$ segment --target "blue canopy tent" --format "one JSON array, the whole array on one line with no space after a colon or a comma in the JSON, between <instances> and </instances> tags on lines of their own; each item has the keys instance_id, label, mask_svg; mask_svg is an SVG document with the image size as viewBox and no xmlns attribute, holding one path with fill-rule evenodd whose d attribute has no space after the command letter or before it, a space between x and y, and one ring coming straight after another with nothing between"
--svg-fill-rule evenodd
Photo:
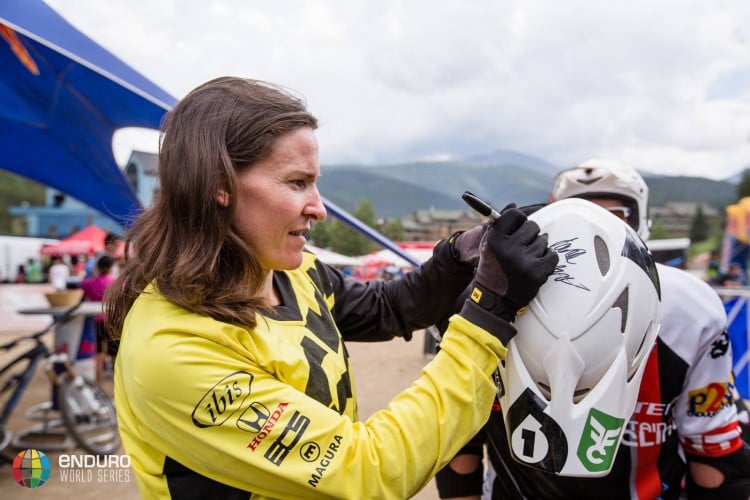
<instances>
[{"instance_id":1,"label":"blue canopy tent","mask_svg":"<svg viewBox=\"0 0 750 500\"><path fill-rule=\"evenodd\" d=\"M114 131L123 127L157 128L166 111L176 102L174 98L75 28L41 0L3 0L0 4L0 100L0 167L57 189L74 197L122 224L142 207L115 161L111 145Z\"/></svg>"},{"instance_id":2,"label":"blue canopy tent","mask_svg":"<svg viewBox=\"0 0 750 500\"><path fill-rule=\"evenodd\" d=\"M157 129L165 113L176 103L176 99L75 28L41 0L3 0L0 5L0 71L0 168L19 174L68 194L124 225L142 208L140 203L115 161L112 149L112 136L117 129L125 127L141 127ZM328 200L323 202L333 215L415 265L416 261L399 247Z\"/></svg>"}]
</instances>

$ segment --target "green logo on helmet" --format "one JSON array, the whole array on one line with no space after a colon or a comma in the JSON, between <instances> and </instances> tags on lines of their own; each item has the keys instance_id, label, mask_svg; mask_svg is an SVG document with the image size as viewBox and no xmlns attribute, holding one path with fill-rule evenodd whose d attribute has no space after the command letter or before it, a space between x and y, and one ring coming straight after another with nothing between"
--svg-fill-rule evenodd
<instances>
[{"instance_id":1,"label":"green logo on helmet","mask_svg":"<svg viewBox=\"0 0 750 500\"><path fill-rule=\"evenodd\" d=\"M616 418L593 408L589 412L588 418L581 437L577 451L577 456L586 469L592 472L607 471L610 467L616 453L623 427L624 419Z\"/></svg>"}]
</instances>

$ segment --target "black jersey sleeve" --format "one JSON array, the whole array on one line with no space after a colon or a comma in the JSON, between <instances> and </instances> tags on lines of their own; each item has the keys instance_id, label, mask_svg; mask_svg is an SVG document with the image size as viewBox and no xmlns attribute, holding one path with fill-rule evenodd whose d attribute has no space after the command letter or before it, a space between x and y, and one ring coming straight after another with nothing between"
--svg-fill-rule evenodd
<instances>
[{"instance_id":1,"label":"black jersey sleeve","mask_svg":"<svg viewBox=\"0 0 750 500\"><path fill-rule=\"evenodd\" d=\"M333 300L332 313L344 339L350 341L370 341L387 340L399 335L410 340L412 331L432 325L454 312L456 300L472 280L473 267L456 261L450 253L447 241L443 240L436 245L431 258L399 280L359 282L330 266L325 266L330 283Z\"/></svg>"}]
</instances>

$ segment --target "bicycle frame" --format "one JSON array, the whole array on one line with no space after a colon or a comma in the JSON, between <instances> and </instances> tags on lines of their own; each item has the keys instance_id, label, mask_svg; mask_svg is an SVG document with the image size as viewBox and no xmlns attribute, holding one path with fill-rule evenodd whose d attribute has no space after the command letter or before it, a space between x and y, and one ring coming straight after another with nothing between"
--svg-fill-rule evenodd
<instances>
[{"instance_id":1,"label":"bicycle frame","mask_svg":"<svg viewBox=\"0 0 750 500\"><path fill-rule=\"evenodd\" d=\"M1 451L10 442L12 435L5 427L37 370L39 363L43 363L44 370L53 387L53 400L27 409L25 415L28 419L41 420L40 424L24 429L13 438L13 446L21 448L37 445L39 436L49 439L44 444L45 449L69 449L77 445L91 454L104 455L114 452L120 445L114 406L110 398L97 384L87 380L76 370L67 352L54 353L42 342L41 337L58 325L66 322L81 303L54 317L54 321L42 331L18 338L0 347L0 352L8 352L22 342L34 341L32 347L18 355L0 369L0 377L5 379L0 390L5 406L0 408L0 465L11 462ZM25 362L22 370L12 370Z\"/></svg>"},{"instance_id":2,"label":"bicycle frame","mask_svg":"<svg viewBox=\"0 0 750 500\"><path fill-rule=\"evenodd\" d=\"M17 405L31 380L36 372L38 364L46 359L50 354L49 350L38 338L34 338L36 345L29 350L19 355L1 369L0 370L0 379L13 368L25 360L30 360L24 371L20 375L20 380L16 385L15 383L19 378L19 374L11 375L0 390L0 394L9 389L15 384L15 389L10 397L6 406L0 413L0 428L4 427L13 411ZM0 351L8 351L14 347L21 341L29 339L29 337L25 337L1 346Z\"/></svg>"},{"instance_id":3,"label":"bicycle frame","mask_svg":"<svg viewBox=\"0 0 750 500\"><path fill-rule=\"evenodd\" d=\"M22 373L11 375L0 389L0 395L15 385L15 388L6 405L0 413L0 429L3 429L13 411L17 405L34 375L40 362L45 361L45 370L54 386L59 386L59 379L54 370L54 363L61 363L65 369L72 377L77 376L66 354L52 354L48 348L39 338L51 331L54 327L68 320L81 303L81 301L54 319L49 325L39 332L19 338L0 346L0 352L8 352L19 344L25 341L34 341L35 345L28 350L20 354L0 369L0 381L13 368L25 360L30 361Z\"/></svg>"}]
</instances>

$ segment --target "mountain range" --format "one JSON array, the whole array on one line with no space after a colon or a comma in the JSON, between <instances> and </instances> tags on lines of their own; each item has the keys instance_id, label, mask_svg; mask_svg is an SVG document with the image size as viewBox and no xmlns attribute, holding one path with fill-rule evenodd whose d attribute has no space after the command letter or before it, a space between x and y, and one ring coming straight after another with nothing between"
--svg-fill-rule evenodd
<instances>
[{"instance_id":1,"label":"mountain range","mask_svg":"<svg viewBox=\"0 0 750 500\"><path fill-rule=\"evenodd\" d=\"M321 194L347 210L355 210L362 199L370 200L379 218L399 218L421 209L440 209L463 210L467 208L460 195L467 190L499 207L511 202L523 205L547 201L555 174L563 168L532 156L510 151L497 151L457 161L421 162L371 166L350 164L323 165L318 186ZM655 206L681 201L704 202L722 211L725 206L736 201L737 179L719 181L698 177L668 176L652 174L641 171L650 189L650 203Z\"/></svg>"}]
</instances>

